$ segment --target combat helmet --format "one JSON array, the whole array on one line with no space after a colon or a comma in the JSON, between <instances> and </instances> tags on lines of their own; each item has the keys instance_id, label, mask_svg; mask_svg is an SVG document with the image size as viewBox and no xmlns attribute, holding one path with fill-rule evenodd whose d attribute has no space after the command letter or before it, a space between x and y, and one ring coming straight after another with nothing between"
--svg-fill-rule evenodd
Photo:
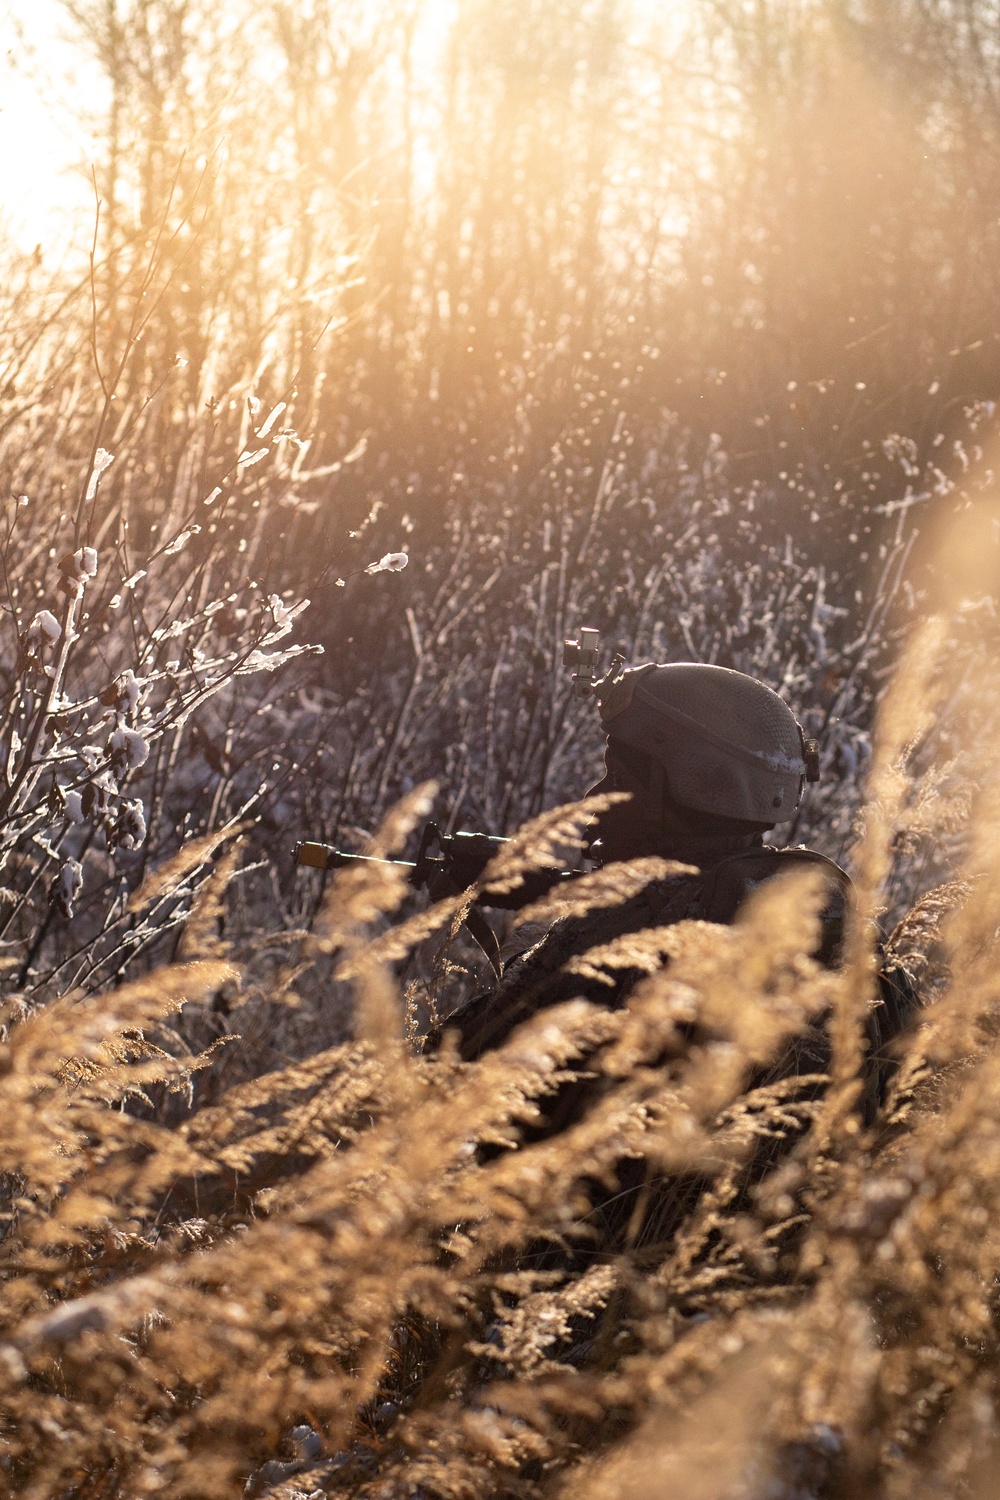
<instances>
[{"instance_id":1,"label":"combat helmet","mask_svg":"<svg viewBox=\"0 0 1000 1500\"><path fill-rule=\"evenodd\" d=\"M818 779L817 752L780 696L760 681L732 669L695 662L627 668L619 661L606 678L593 685L608 738L649 755L653 781L664 785L677 806L693 811L768 827L792 816L799 802L804 780Z\"/></svg>"},{"instance_id":2,"label":"combat helmet","mask_svg":"<svg viewBox=\"0 0 1000 1500\"><path fill-rule=\"evenodd\" d=\"M819 780L819 758L817 742L805 738L803 730L779 695L755 679L731 669L697 663L653 664L628 669L622 656L616 656L609 673L599 680L594 674L599 659L600 631L584 626L576 639L563 641L563 665L572 669L575 696L596 695L611 748L642 759L653 818L662 819L668 800L676 807L761 831L793 815L800 799L803 781Z\"/></svg>"}]
</instances>

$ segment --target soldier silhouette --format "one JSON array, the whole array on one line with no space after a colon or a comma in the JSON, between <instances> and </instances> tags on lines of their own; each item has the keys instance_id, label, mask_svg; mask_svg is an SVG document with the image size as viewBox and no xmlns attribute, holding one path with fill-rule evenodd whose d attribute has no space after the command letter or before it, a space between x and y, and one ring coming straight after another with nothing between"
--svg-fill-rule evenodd
<instances>
[{"instance_id":1,"label":"soldier silhouette","mask_svg":"<svg viewBox=\"0 0 1000 1500\"><path fill-rule=\"evenodd\" d=\"M597 866L656 854L695 867L697 872L652 881L625 903L556 922L538 943L510 963L495 987L468 1000L428 1037L425 1050L437 1050L443 1030L454 1032L461 1057L469 1061L504 1042L516 1025L550 1005L578 996L617 1008L623 1004L640 974L625 970L610 987L565 971L567 960L625 934L694 918L728 925L754 887L788 869L803 866L823 871L828 889L816 959L830 968L838 964L852 882L837 864L812 849L766 847L763 836L798 809L805 783L819 778L818 751L779 694L747 674L719 666L685 663L628 668L619 659L607 676L595 683L579 672L583 692L595 694L606 734L605 775L590 791L630 794L596 818L588 853ZM887 1070L886 1046L905 1023L917 1001L906 972L883 966L879 1000L868 1027L873 1074L869 1109L882 1091ZM539 894L538 880L531 880L530 900ZM517 893L503 904L517 904Z\"/></svg>"}]
</instances>

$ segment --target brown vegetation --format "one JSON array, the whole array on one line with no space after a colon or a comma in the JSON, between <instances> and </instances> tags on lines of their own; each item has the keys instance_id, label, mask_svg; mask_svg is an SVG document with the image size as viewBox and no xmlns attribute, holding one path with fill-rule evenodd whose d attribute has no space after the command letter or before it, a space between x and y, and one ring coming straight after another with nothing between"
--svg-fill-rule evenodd
<instances>
[{"instance_id":1,"label":"brown vegetation","mask_svg":"<svg viewBox=\"0 0 1000 1500\"><path fill-rule=\"evenodd\" d=\"M74 992L37 1010L11 1003L3 1063L5 1207L2 1376L9 1489L17 1494L220 1496L241 1491L372 1496L641 1495L667 1482L687 1494L955 1494L992 1461L996 1162L996 842L985 806L964 892L928 897L892 939L900 955L944 944L946 976L901 1049L897 1078L872 1129L859 1125L863 1019L873 1001L873 928L896 831L914 823L906 765L918 712L943 688L937 626L916 641L884 712L868 824L856 863L862 881L844 968L834 975L813 965L819 893L807 877L784 877L758 892L732 930L685 922L672 932L669 964L642 981L621 1013L576 1000L542 1014L478 1063L414 1056L405 1041L403 995L386 960L416 943L450 946L455 903L449 899L372 946L371 923L397 912L407 887L395 866L354 867L333 877L313 934L284 934L285 960L262 997L275 1016L297 1004L304 971L331 952L354 986L355 1041L267 1072L170 1121L161 1105L214 1065L210 1052L179 1051L176 1016L203 1013L208 995L241 980L203 897L188 925L182 961L98 996ZM809 1075L746 1091L752 1078L817 1023L830 1029L830 1084L820 1097ZM586 820L588 806L543 815L482 877L507 885ZM536 1129L547 1098L581 1067L593 1081L584 1114L556 1132ZM429 803L422 788L391 814L376 847L396 849ZM602 905L628 898L642 869L590 893ZM628 1214L609 1212L627 1180Z\"/></svg>"},{"instance_id":2,"label":"brown vegetation","mask_svg":"<svg viewBox=\"0 0 1000 1500\"><path fill-rule=\"evenodd\" d=\"M996 13L986 0L629 7L598 0L462 0L447 27L415 3L212 6L182 0L66 6L105 71L110 103L93 252L74 268L5 250L0 359L0 1004L0 1492L43 1500L338 1494L389 1500L989 1495L996 1459L997 988L996 589ZM821 744L824 776L785 837L849 860L859 891L843 970L812 965L816 897L808 882L768 886L730 930L693 923L640 939L650 971L620 1013L576 999L535 1019L480 1062L418 1055L417 1037L488 978L460 926L462 898L425 907L392 866L295 875L288 850L300 835L403 852L420 818L522 836L483 879L513 883L580 826L601 735L557 666L562 637L586 622L631 658L707 660L743 668L779 689ZM918 979L925 1004L876 1121L861 1124L877 943L899 918L890 947ZM545 924L630 898L660 867L642 862L536 904L523 918ZM830 1041L829 1078L767 1075L820 1027ZM583 1072L588 1107L555 1131L546 1102ZM506 953L527 939L507 916L496 919Z\"/></svg>"}]
</instances>

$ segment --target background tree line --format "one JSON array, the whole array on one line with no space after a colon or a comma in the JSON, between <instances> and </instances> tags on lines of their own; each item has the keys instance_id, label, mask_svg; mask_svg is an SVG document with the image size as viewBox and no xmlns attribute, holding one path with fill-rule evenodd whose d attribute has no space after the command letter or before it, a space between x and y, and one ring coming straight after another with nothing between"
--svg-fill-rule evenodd
<instances>
[{"instance_id":1,"label":"background tree line","mask_svg":"<svg viewBox=\"0 0 1000 1500\"><path fill-rule=\"evenodd\" d=\"M987 486L997 371L998 6L969 0L692 0L682 8L602 0L461 0L208 6L196 0L67 0L68 20L107 78L107 119L92 270L75 287L46 273L46 255L11 267L0 464L6 491L38 502L25 557L50 558L49 571L30 566L10 611L9 683L34 609L49 601L58 558L82 540L140 561L185 541L160 612L197 596L230 646L261 627L245 589L292 606L308 595L307 637L326 652L262 678L243 675L179 721L167 783L194 831L210 833L255 797L267 854L292 830L349 839L418 778L440 776L444 821L501 830L589 783L600 749L590 710L570 699L557 660L562 635L591 622L633 657L702 658L747 668L779 687L823 743L828 780L792 833L847 851L870 714L897 640L931 584L935 557L917 535ZM87 454L116 455L85 508L55 502L88 484ZM405 573L370 578L364 567L398 549L410 554ZM123 669L129 654L97 608L88 623L120 643L97 653ZM163 797L157 835L169 847L178 823Z\"/></svg>"}]
</instances>

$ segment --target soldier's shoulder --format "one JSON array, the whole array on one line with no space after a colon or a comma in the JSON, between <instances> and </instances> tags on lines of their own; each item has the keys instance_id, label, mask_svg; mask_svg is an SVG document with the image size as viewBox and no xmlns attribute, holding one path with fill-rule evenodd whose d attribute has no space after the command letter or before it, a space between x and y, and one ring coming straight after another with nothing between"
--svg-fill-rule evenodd
<instances>
[{"instance_id":1,"label":"soldier's shoulder","mask_svg":"<svg viewBox=\"0 0 1000 1500\"><path fill-rule=\"evenodd\" d=\"M827 894L821 915L822 941L817 957L825 964L832 965L838 961L842 944L844 922L852 883L846 871L831 858L805 846L790 846L781 848L765 847L726 855L705 872L698 916L705 920L726 924L733 922L738 911L755 889L779 875L795 869L812 869L821 871L826 878Z\"/></svg>"}]
</instances>

